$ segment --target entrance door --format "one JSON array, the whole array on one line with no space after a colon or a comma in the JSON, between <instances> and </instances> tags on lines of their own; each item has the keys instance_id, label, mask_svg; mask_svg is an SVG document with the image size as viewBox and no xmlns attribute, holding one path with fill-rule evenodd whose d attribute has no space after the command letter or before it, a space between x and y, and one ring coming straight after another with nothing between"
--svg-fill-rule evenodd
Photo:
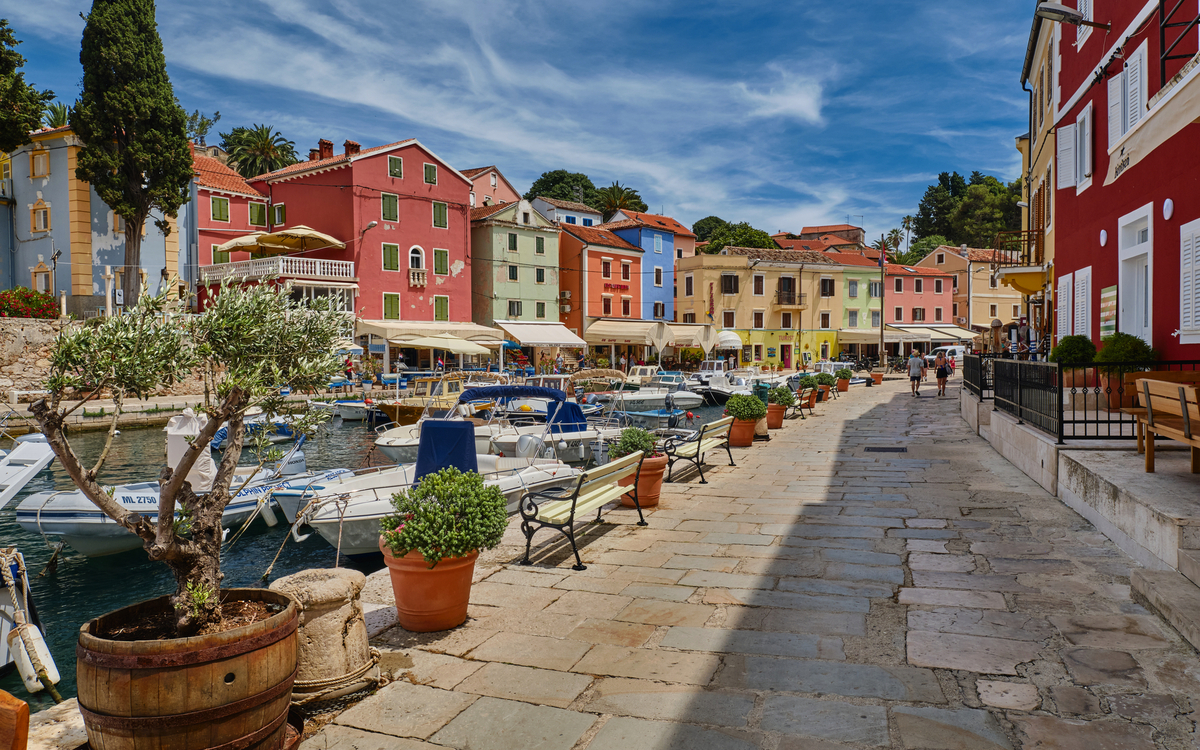
<instances>
[{"instance_id":1,"label":"entrance door","mask_svg":"<svg viewBox=\"0 0 1200 750\"><path fill-rule=\"evenodd\" d=\"M788 344L781 344L780 346L782 366L785 369L790 369L792 365L792 345Z\"/></svg>"},{"instance_id":2,"label":"entrance door","mask_svg":"<svg viewBox=\"0 0 1200 750\"><path fill-rule=\"evenodd\" d=\"M824 360L829 360L830 345L827 341L821 343L820 347L821 359Z\"/></svg>"},{"instance_id":3,"label":"entrance door","mask_svg":"<svg viewBox=\"0 0 1200 750\"><path fill-rule=\"evenodd\" d=\"M1149 283L1149 266L1148 255L1142 254L1122 261L1121 277L1122 285L1120 291L1121 329L1125 332L1139 337L1148 343L1151 342L1150 319L1150 309L1151 299Z\"/></svg>"}]
</instances>

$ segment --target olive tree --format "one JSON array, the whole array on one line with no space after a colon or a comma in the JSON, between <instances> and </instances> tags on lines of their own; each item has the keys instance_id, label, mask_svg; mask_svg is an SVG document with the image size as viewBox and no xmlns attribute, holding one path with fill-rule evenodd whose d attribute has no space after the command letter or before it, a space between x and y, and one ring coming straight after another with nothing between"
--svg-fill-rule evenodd
<instances>
[{"instance_id":1,"label":"olive tree","mask_svg":"<svg viewBox=\"0 0 1200 750\"><path fill-rule=\"evenodd\" d=\"M188 635L222 618L219 597L223 510L238 490L231 487L246 439L245 418L248 409L259 406L268 413L281 413L285 405L279 389L312 390L324 385L340 364L334 350L346 319L324 299L294 301L288 287L269 282L247 287L236 281L224 283L209 308L197 316L172 315L165 295L143 296L129 314L101 319L98 325L65 328L53 344L47 397L32 404L31 411L67 473L84 494L111 519L141 538L150 559L168 564L177 582L172 598L177 636ZM120 504L100 481L100 472L116 431L111 428L98 463L87 468L76 454L63 427L69 415L105 390L117 401L150 396L161 386L168 386L195 371L204 377L207 422L176 465L163 467L159 473L160 497L157 517L154 521ZM208 451L215 433L226 423L230 430L210 493L196 494L186 477L203 451ZM315 425L310 419L298 428L306 431Z\"/></svg>"}]
</instances>

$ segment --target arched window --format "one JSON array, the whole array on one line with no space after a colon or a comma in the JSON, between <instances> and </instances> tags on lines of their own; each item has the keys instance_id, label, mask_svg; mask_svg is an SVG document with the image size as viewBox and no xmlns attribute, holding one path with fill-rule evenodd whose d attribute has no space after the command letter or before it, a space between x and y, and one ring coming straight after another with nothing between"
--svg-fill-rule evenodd
<instances>
[{"instance_id":1,"label":"arched window","mask_svg":"<svg viewBox=\"0 0 1200 750\"><path fill-rule=\"evenodd\" d=\"M409 258L409 265L410 269L421 269L425 267L423 260L423 249L418 246L415 246L410 249Z\"/></svg>"}]
</instances>

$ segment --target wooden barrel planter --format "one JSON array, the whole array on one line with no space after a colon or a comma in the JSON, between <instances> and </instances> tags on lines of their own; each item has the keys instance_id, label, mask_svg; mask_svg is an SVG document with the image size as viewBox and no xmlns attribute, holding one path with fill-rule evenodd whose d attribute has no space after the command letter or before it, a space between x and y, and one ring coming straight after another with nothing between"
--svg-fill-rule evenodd
<instances>
[{"instance_id":1,"label":"wooden barrel planter","mask_svg":"<svg viewBox=\"0 0 1200 750\"><path fill-rule=\"evenodd\" d=\"M77 652L77 676L79 705L91 750L277 750L283 746L297 661L299 607L289 595L264 589L228 589L221 592L224 601L257 601L283 610L264 620L216 634L164 640L116 641L95 636L94 632L110 632L111 628L160 614L171 606L166 596L108 613L81 626Z\"/></svg>"}]
</instances>

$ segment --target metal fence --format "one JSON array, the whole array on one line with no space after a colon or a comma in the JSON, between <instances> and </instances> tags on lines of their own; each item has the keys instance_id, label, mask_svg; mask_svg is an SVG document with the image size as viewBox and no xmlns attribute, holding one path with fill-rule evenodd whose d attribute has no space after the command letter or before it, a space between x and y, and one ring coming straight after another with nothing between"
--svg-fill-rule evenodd
<instances>
[{"instance_id":1,"label":"metal fence","mask_svg":"<svg viewBox=\"0 0 1200 750\"><path fill-rule=\"evenodd\" d=\"M990 354L977 355L969 354L964 356L963 363L963 370L964 384L968 390L981 400L988 400L993 398L994 392L994 361L1000 355Z\"/></svg>"},{"instance_id":2,"label":"metal fence","mask_svg":"<svg viewBox=\"0 0 1200 750\"><path fill-rule=\"evenodd\" d=\"M1135 380L1149 372L1163 373L1157 377L1184 382L1200 383L1200 360L1185 360L1150 362L1111 362L1099 367L1065 369L1058 363L995 359L993 363L994 404L996 408L1055 437L1060 442L1069 439L1111 440L1116 439L1134 439L1136 435L1136 416L1121 410L1139 406ZM969 363L963 374L969 390L976 392L969 379L970 367ZM982 393L983 376L976 380ZM977 364L981 371L986 369L985 365Z\"/></svg>"}]
</instances>

